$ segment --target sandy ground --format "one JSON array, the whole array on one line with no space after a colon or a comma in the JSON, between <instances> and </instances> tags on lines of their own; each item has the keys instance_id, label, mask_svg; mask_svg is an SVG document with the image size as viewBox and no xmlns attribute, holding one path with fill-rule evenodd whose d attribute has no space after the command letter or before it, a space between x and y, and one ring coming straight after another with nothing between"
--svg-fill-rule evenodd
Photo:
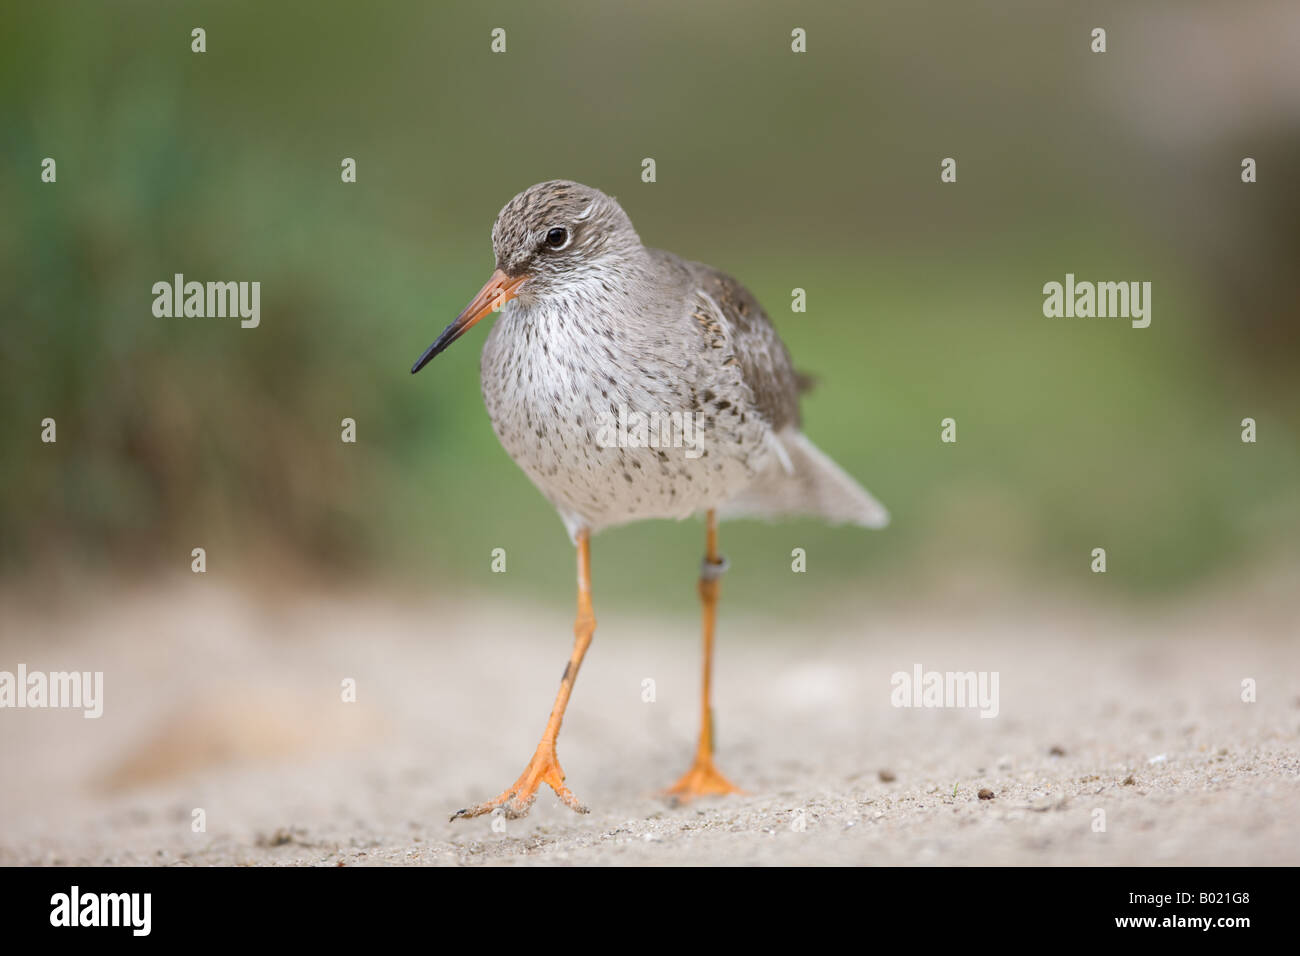
<instances>
[{"instance_id":1,"label":"sandy ground","mask_svg":"<svg viewBox=\"0 0 1300 956\"><path fill-rule=\"evenodd\" d=\"M90 597L75 611L49 613L12 594L0 614L0 669L104 670L106 712L96 721L67 710L0 710L0 864L192 865L611 864L1300 864L1300 618L1293 586L1203 600L1160 614L995 600L936 611L839 606L818 622L755 620L724 604L716 696L720 766L749 793L673 808L654 795L686 768L697 728L697 638L693 616L650 622L605 609L559 744L569 784L593 812L575 816L545 790L525 820L448 822L450 811L498 792L520 772L545 721L569 645L571 621L557 611L478 602L425 604L319 595L271 600L179 582L174 592ZM892 707L890 676L919 664L928 670L997 671L1000 714L984 720L971 710ZM341 701L343 679L356 680L357 702ZM1256 702L1241 701L1246 678L1256 680ZM204 833L191 827L196 807L205 815Z\"/></svg>"}]
</instances>

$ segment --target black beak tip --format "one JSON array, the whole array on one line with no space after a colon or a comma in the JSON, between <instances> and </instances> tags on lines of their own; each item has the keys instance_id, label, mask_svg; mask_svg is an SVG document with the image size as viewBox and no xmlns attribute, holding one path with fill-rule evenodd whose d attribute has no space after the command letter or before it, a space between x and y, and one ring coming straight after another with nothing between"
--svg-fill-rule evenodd
<instances>
[{"instance_id":1,"label":"black beak tip","mask_svg":"<svg viewBox=\"0 0 1300 956\"><path fill-rule=\"evenodd\" d=\"M437 347L438 343L432 346L411 366L411 374L414 375L429 363L441 350Z\"/></svg>"},{"instance_id":2,"label":"black beak tip","mask_svg":"<svg viewBox=\"0 0 1300 956\"><path fill-rule=\"evenodd\" d=\"M443 331L435 342L431 344L411 368L411 374L417 373L434 358L448 348L465 330L466 326L459 319L450 325Z\"/></svg>"}]
</instances>

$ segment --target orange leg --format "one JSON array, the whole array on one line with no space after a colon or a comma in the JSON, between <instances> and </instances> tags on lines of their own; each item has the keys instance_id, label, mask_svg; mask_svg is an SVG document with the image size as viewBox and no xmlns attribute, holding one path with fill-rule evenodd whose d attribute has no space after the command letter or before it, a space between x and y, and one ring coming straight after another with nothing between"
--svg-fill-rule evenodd
<instances>
[{"instance_id":1,"label":"orange leg","mask_svg":"<svg viewBox=\"0 0 1300 956\"><path fill-rule=\"evenodd\" d=\"M711 705L711 678L717 602L720 589L720 577L726 567L726 561L717 552L717 529L715 513L710 509L706 519L706 555L699 583L699 591L702 603L703 658L702 703L702 719L700 737L693 765L665 794L680 803L701 796L743 792L717 770L713 760L713 717Z\"/></svg>"},{"instance_id":2,"label":"orange leg","mask_svg":"<svg viewBox=\"0 0 1300 956\"><path fill-rule=\"evenodd\" d=\"M574 628L575 643L562 677L560 688L543 736L530 762L514 784L494 799L457 811L450 819L472 818L502 807L506 817L512 819L526 815L536 798L539 786L544 783L550 786L565 805L579 813L589 812L564 784L565 776L556 755L556 741L577 674L593 635L596 623L591 603L589 537L584 530L578 537L578 609Z\"/></svg>"}]
</instances>

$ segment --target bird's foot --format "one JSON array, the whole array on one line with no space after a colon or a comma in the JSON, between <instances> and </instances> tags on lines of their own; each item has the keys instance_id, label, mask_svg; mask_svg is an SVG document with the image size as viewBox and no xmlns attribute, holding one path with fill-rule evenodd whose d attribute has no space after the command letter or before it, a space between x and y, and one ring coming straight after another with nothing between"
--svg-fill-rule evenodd
<instances>
[{"instance_id":1,"label":"bird's foot","mask_svg":"<svg viewBox=\"0 0 1300 956\"><path fill-rule=\"evenodd\" d=\"M685 803L697 797L730 794L744 794L743 790L733 784L716 768L711 757L697 757L693 765L674 785L662 793L675 804Z\"/></svg>"},{"instance_id":2,"label":"bird's foot","mask_svg":"<svg viewBox=\"0 0 1300 956\"><path fill-rule=\"evenodd\" d=\"M459 810L451 816L450 820L474 818L502 807L506 819L517 819L527 814L536 798L538 789L542 783L549 785L564 804L577 813L589 813L588 808L580 803L571 791L564 785L565 775L558 761L553 744L548 747L544 741L533 756L525 770L513 785L494 799Z\"/></svg>"}]
</instances>

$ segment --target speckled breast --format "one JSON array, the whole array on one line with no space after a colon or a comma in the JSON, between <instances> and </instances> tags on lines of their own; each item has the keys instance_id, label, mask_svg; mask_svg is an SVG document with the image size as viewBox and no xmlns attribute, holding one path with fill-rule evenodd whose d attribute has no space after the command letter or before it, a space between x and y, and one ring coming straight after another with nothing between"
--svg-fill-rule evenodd
<instances>
[{"instance_id":1,"label":"speckled breast","mask_svg":"<svg viewBox=\"0 0 1300 956\"><path fill-rule=\"evenodd\" d=\"M507 451L558 510L571 534L647 518L680 518L717 505L746 486L765 461L762 423L746 415L743 389L729 389L701 364L690 341L673 342L668 332L591 316L584 318L510 303L498 317L482 352L481 375L484 400L496 434Z\"/></svg>"}]
</instances>

